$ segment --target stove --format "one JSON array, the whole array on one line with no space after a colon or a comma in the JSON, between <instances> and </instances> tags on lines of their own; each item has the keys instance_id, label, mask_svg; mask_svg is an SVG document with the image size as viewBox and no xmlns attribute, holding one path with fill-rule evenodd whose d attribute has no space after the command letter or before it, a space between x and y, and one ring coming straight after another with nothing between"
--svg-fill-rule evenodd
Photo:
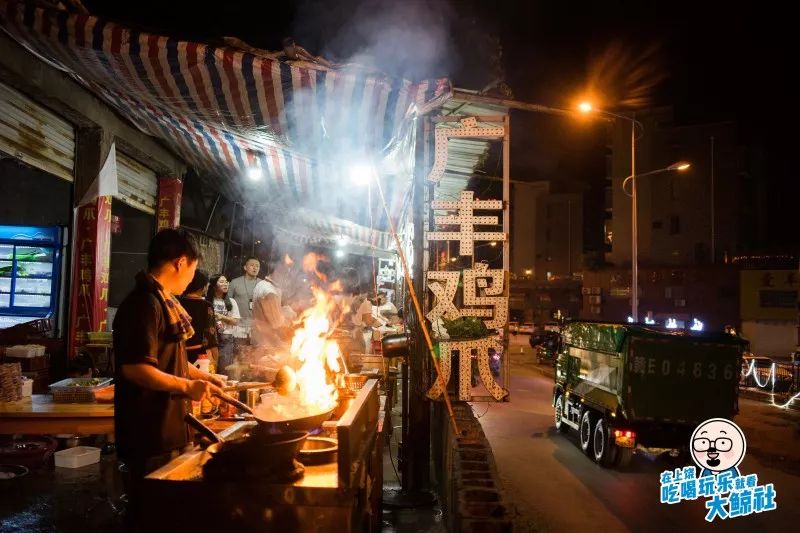
<instances>
[{"instance_id":1,"label":"stove","mask_svg":"<svg viewBox=\"0 0 800 533\"><path fill-rule=\"evenodd\" d=\"M383 456L382 413L379 407L378 382L370 379L349 404L338 420L323 424L323 433L336 438L338 449L335 462L302 466L294 461L279 461L280 468L265 467L268 448L259 448L257 439L242 440L241 446L213 454L198 448L184 454L146 477L143 507L147 512L141 525L147 531L204 530L215 529L249 531L309 531L337 533L379 530ZM229 440L245 433L255 423L238 422L222 435ZM185 502L186 512L176 512L175 502Z\"/></svg>"}]
</instances>

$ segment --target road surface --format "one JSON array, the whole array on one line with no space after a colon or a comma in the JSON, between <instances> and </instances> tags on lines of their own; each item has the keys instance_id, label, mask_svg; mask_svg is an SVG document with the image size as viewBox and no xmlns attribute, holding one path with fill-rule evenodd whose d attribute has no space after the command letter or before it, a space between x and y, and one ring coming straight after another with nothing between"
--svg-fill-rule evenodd
<instances>
[{"instance_id":1,"label":"road surface","mask_svg":"<svg viewBox=\"0 0 800 533\"><path fill-rule=\"evenodd\" d=\"M574 430L566 435L558 434L553 425L553 411L551 405L552 379L543 375L532 365L512 364L511 402L503 404L477 404L473 407L481 422L493 449L499 472L509 496L518 508L517 531L533 530L558 532L689 531L792 531L800 525L800 462L796 451L800 446L795 419L783 424L780 417L784 415L773 407L741 399L741 414L736 420L742 427L748 439L748 454L740 466L742 474L756 473L760 484L774 482L778 509L759 514L706 524L704 500L684 501L674 505L660 504L660 472L676 467L664 459L635 455L628 471L622 472L601 468L581 452ZM758 449L762 439L769 452ZM785 447L787 454L778 453Z\"/></svg>"}]
</instances>

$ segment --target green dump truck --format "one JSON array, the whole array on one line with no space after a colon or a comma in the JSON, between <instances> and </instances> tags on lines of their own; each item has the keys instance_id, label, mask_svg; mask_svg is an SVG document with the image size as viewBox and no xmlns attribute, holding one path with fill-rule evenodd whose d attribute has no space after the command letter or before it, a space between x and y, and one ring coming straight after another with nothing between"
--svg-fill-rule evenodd
<instances>
[{"instance_id":1,"label":"green dump truck","mask_svg":"<svg viewBox=\"0 0 800 533\"><path fill-rule=\"evenodd\" d=\"M553 394L556 429L566 433L570 428L578 430L580 445L584 452L603 466L626 467L637 447L656 453L685 451L692 431L700 421L715 417L732 418L738 411L738 384L742 365L743 341L730 335L664 330L633 324L573 322L562 327Z\"/></svg>"}]
</instances>

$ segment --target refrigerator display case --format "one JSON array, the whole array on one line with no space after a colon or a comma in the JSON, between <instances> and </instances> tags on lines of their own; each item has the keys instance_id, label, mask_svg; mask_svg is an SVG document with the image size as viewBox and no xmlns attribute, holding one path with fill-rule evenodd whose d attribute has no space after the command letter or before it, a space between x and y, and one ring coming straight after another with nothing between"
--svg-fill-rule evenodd
<instances>
[{"instance_id":1,"label":"refrigerator display case","mask_svg":"<svg viewBox=\"0 0 800 533\"><path fill-rule=\"evenodd\" d=\"M37 319L54 317L57 311L58 301L59 277L61 266L62 228L56 227L5 226L0 226L0 329Z\"/></svg>"}]
</instances>

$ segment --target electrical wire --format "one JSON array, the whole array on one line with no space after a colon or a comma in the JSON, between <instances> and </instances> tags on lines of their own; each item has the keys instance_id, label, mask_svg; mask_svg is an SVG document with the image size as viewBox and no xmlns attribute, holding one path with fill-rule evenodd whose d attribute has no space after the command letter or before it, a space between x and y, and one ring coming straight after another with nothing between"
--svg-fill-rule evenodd
<instances>
[{"instance_id":1,"label":"electrical wire","mask_svg":"<svg viewBox=\"0 0 800 533\"><path fill-rule=\"evenodd\" d=\"M755 370L755 360L751 360L750 367L745 375L745 378L752 374L753 378L757 385L761 388L766 388L767 384L772 380L772 385L774 390L776 366L773 362L770 368L770 372L767 377L763 385L758 378L758 374Z\"/></svg>"},{"instance_id":2,"label":"electrical wire","mask_svg":"<svg viewBox=\"0 0 800 533\"><path fill-rule=\"evenodd\" d=\"M486 415L492 404L490 403L492 402L486 402L486 408L482 414L480 415L476 415L476 419L480 419L484 416Z\"/></svg>"},{"instance_id":3,"label":"electrical wire","mask_svg":"<svg viewBox=\"0 0 800 533\"><path fill-rule=\"evenodd\" d=\"M390 461L392 465L393 470L399 483L401 481L400 476L397 470L392 454L392 440L395 440L395 444L397 444L395 434L395 430L402 427L402 425L398 426L392 426L393 430L390 438L389 453Z\"/></svg>"},{"instance_id":4,"label":"electrical wire","mask_svg":"<svg viewBox=\"0 0 800 533\"><path fill-rule=\"evenodd\" d=\"M788 408L791 403L796 399L800 398L800 393L798 393L788 399L788 401L781 405L775 403L774 398L771 398L772 405L784 409Z\"/></svg>"}]
</instances>

